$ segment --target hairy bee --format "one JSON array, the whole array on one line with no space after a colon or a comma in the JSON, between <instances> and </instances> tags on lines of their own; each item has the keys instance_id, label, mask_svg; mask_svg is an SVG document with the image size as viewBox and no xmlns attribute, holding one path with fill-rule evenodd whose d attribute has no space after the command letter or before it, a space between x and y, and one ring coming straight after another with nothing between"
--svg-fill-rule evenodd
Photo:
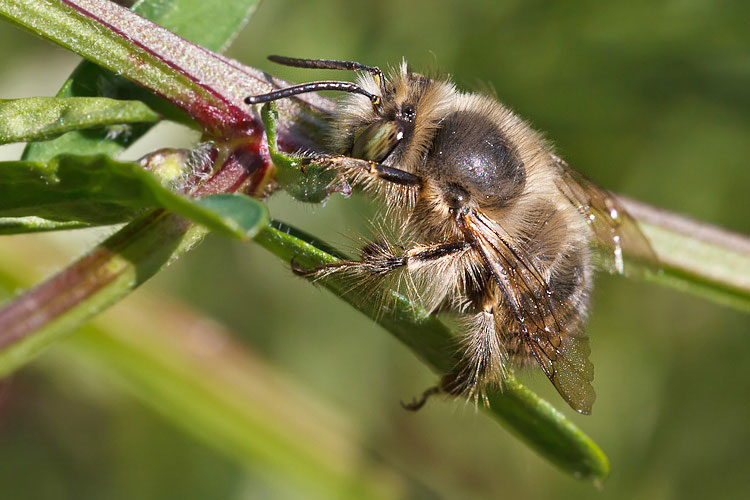
<instances>
[{"instance_id":1,"label":"hairy bee","mask_svg":"<svg viewBox=\"0 0 750 500\"><path fill-rule=\"evenodd\" d=\"M295 67L362 71L357 82L320 81L296 86L245 99L250 105L320 90L339 90L349 93L333 118L332 147L337 154L316 156L306 160L333 167L356 182L363 183L384 200L401 226L398 244L383 240L365 244L360 261L345 261L304 272L318 277L340 272L380 278L401 272L414 284L423 305L430 311L454 311L464 320L461 360L453 373L443 377L440 389L448 393L480 396L487 384L500 383L511 366L537 363L568 404L581 413L589 413L595 398L589 343L584 330L593 276L591 244L597 243L612 252L615 271L624 272L624 256L649 260L653 254L646 239L612 194L591 183L556 156L541 135L493 97L459 91L448 79L434 79L410 71L405 62L387 78L380 69L353 62L269 57L273 61Z\"/></svg>"}]
</instances>

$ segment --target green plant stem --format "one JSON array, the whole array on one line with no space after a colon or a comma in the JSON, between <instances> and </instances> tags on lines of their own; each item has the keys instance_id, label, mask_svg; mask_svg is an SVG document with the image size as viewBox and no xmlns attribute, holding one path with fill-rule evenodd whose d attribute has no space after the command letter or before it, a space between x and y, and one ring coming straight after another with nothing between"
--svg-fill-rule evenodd
<instances>
[{"instance_id":1,"label":"green plant stem","mask_svg":"<svg viewBox=\"0 0 750 500\"><path fill-rule=\"evenodd\" d=\"M750 311L750 237L736 233L638 202L625 197L619 197L626 209L636 219L659 259L660 272L646 274L646 279L740 310Z\"/></svg>"},{"instance_id":2,"label":"green plant stem","mask_svg":"<svg viewBox=\"0 0 750 500\"><path fill-rule=\"evenodd\" d=\"M543 456L568 472L585 479L602 480L609 474L609 462L598 446L559 411L524 386L512 376L507 376L502 393L496 390L489 393L489 406L483 407L489 414ZM456 364L457 337L439 320L392 290L384 308L378 301L363 301L348 292L347 282L339 278L329 277L319 283L378 323L407 346L439 375L451 372ZM314 267L338 261L339 254L314 238L276 221L256 237L256 242L284 261L304 267Z\"/></svg>"}]
</instances>

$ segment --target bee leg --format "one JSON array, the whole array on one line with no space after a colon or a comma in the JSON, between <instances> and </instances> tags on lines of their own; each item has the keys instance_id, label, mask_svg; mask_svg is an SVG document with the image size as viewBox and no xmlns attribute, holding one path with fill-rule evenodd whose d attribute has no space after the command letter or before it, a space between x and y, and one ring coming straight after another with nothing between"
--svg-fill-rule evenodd
<instances>
[{"instance_id":1,"label":"bee leg","mask_svg":"<svg viewBox=\"0 0 750 500\"><path fill-rule=\"evenodd\" d=\"M442 388L438 386L434 386L429 388L424 391L419 399L413 398L411 402L409 403L400 402L402 407L406 410L413 411L415 412L419 410L425 405L427 401L431 396L439 394L443 392Z\"/></svg>"},{"instance_id":2,"label":"bee leg","mask_svg":"<svg viewBox=\"0 0 750 500\"><path fill-rule=\"evenodd\" d=\"M362 252L362 261L342 261L310 269L300 267L292 261L292 271L298 275L315 279L324 277L337 272L346 271L356 274L375 276L385 275L412 262L419 263L427 263L466 250L471 245L464 241L452 242L426 246L419 246L408 250L401 256L396 255L384 242L371 242L364 246Z\"/></svg>"},{"instance_id":3,"label":"bee leg","mask_svg":"<svg viewBox=\"0 0 750 500\"><path fill-rule=\"evenodd\" d=\"M482 311L474 315L471 326L465 331L462 343L466 347L464 355L453 372L445 375L440 382L441 390L448 394L456 396L465 396L477 406L480 400L487 404L486 388L493 384L501 385L503 377L507 370L507 362L508 355L497 333L492 307L488 303Z\"/></svg>"},{"instance_id":4,"label":"bee leg","mask_svg":"<svg viewBox=\"0 0 750 500\"><path fill-rule=\"evenodd\" d=\"M403 258L395 257L385 260L374 260L365 258L361 261L355 261L345 260L313 268L304 268L296 264L292 260L291 265L292 271L297 275L313 279L318 279L327 276L336 272L348 271L355 274L380 275L384 275L404 265Z\"/></svg>"},{"instance_id":5,"label":"bee leg","mask_svg":"<svg viewBox=\"0 0 750 500\"><path fill-rule=\"evenodd\" d=\"M337 155L320 155L320 156L301 158L301 165L316 164L331 167L358 174L364 173L398 185L417 186L421 184L421 177L402 170L384 165L377 162Z\"/></svg>"}]
</instances>

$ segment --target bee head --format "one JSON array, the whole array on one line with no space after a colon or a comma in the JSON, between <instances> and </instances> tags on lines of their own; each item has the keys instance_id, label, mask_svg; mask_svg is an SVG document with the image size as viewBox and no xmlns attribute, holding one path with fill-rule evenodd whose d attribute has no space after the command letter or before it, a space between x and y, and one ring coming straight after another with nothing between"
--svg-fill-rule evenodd
<instances>
[{"instance_id":1,"label":"bee head","mask_svg":"<svg viewBox=\"0 0 750 500\"><path fill-rule=\"evenodd\" d=\"M446 79L432 79L411 71L405 61L387 77L379 68L364 65L358 62L315 59L301 59L278 56L268 56L273 62L296 67L356 71L362 72L356 83L339 81L320 81L291 86L260 95L250 96L245 99L246 104L258 104L310 92L329 90L344 91L349 95L338 108L333 121L330 139L332 149L344 155L390 165L398 164L400 168L408 172L413 172L428 153L431 139L457 93L454 85Z\"/></svg>"},{"instance_id":2,"label":"bee head","mask_svg":"<svg viewBox=\"0 0 750 500\"><path fill-rule=\"evenodd\" d=\"M393 165L409 172L414 172L429 150L432 137L439 126L439 122L446 112L450 100L456 93L454 86L446 80L435 80L414 72L404 62L380 83L372 74L362 74L357 82L363 89L381 96L379 103L371 103L359 95L350 95L339 109L334 125L333 136L334 148L353 157Z\"/></svg>"}]
</instances>

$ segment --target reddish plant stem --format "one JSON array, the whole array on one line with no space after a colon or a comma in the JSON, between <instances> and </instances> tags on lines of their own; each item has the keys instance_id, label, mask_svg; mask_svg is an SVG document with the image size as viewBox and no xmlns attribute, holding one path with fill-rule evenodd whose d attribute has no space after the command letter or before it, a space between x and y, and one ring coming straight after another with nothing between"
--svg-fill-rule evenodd
<instances>
[{"instance_id":1,"label":"reddish plant stem","mask_svg":"<svg viewBox=\"0 0 750 500\"><path fill-rule=\"evenodd\" d=\"M209 157L215 162L219 152L229 150L210 180L201 183L202 176L195 176L184 191L196 196L239 191L262 197L271 179L267 149L263 147L262 127L253 108L243 103L246 95L268 91L277 81L268 75L212 53L125 9L112 2L100 0L61 0L82 15L97 22L104 28L116 33L194 82L203 93L177 89L152 88L147 81L138 81L137 72L123 75L163 97L189 113L219 145ZM136 286L152 275L171 258L173 250L191 226L189 222L177 216L157 210L120 231L94 250L55 276L26 292L0 310L0 349L24 338L70 311L137 266ZM280 111L289 118L297 117L294 135L286 128L279 129L279 134L285 147L291 150L309 146L315 139L304 134L321 128L314 117L299 118L302 108L297 100L280 105ZM112 264L123 256L131 261L131 267ZM318 109L330 109L329 101L319 100ZM143 62L141 53L132 52L131 60ZM306 96L306 103L315 103L316 96Z\"/></svg>"},{"instance_id":2,"label":"reddish plant stem","mask_svg":"<svg viewBox=\"0 0 750 500\"><path fill-rule=\"evenodd\" d=\"M100 247L96 251L83 257L77 262L53 278L30 290L0 310L0 350L35 331L52 319L62 314L76 304L81 302L112 281L116 276L104 272L104 264L109 260L110 250Z\"/></svg>"},{"instance_id":3,"label":"reddish plant stem","mask_svg":"<svg viewBox=\"0 0 750 500\"><path fill-rule=\"evenodd\" d=\"M176 70L186 78L195 83L196 91L182 89L164 88L164 84L151 84L147 81L138 81L138 72L123 72L122 76L129 79L171 102L191 115L206 131L213 138L221 141L251 136L263 129L254 108L244 103L244 99L249 95L265 93L275 88L286 86L285 82L254 68L248 67L190 42L123 7L107 0L60 0L66 5L87 18L96 21L104 29L118 34L143 52L133 52L130 58L143 64L141 57L145 54ZM279 101L279 112L286 122L293 117L295 125L306 129L304 133L296 132L297 137L320 129L320 120L302 108L313 109L320 113L329 113L334 108L330 100L314 95L306 95L294 100ZM284 144L288 132L283 124L279 131L280 143ZM311 145L309 141L292 141L296 147Z\"/></svg>"},{"instance_id":4,"label":"reddish plant stem","mask_svg":"<svg viewBox=\"0 0 750 500\"><path fill-rule=\"evenodd\" d=\"M155 262L149 262L138 275L136 286L150 277L168 262L176 245L192 225L190 221L176 215L157 210L117 233L102 244L55 276L26 292L0 310L0 350L22 339L63 315L129 271L127 266L111 266L114 258L126 256L135 266L155 257ZM259 141L256 136L249 146L236 149L227 159L218 172L194 191L194 196L204 196L217 193L234 192L240 188L251 193L264 191L262 184L267 182L270 163L267 155L262 155L258 148ZM139 242L139 236L147 233L158 234L158 238L149 238L146 246L134 246L134 242Z\"/></svg>"},{"instance_id":5,"label":"reddish plant stem","mask_svg":"<svg viewBox=\"0 0 750 500\"><path fill-rule=\"evenodd\" d=\"M250 114L249 108L226 92L226 84L222 81L229 67L211 52L182 38L166 29L113 2L100 0L61 0L67 5L87 18L94 20L110 31L117 34L194 82L205 94L171 89L153 88L143 82L136 82L168 100L188 113L213 137L224 139L251 135L260 128L258 123ZM136 66L144 63L136 52L129 56Z\"/></svg>"}]
</instances>

